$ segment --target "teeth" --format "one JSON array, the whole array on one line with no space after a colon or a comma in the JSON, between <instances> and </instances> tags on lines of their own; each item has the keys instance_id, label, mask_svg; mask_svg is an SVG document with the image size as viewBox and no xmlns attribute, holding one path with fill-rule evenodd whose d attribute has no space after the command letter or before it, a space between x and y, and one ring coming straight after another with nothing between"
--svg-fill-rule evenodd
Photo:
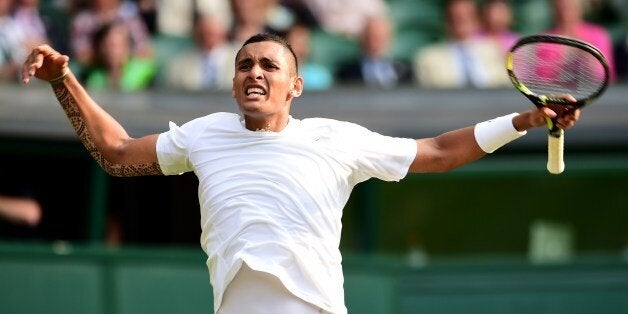
<instances>
[{"instance_id":1,"label":"teeth","mask_svg":"<svg viewBox=\"0 0 628 314\"><path fill-rule=\"evenodd\" d=\"M261 95L265 95L265 93L263 89L255 87L254 87L247 89L246 93L247 95L247 96L254 93L257 94Z\"/></svg>"}]
</instances>

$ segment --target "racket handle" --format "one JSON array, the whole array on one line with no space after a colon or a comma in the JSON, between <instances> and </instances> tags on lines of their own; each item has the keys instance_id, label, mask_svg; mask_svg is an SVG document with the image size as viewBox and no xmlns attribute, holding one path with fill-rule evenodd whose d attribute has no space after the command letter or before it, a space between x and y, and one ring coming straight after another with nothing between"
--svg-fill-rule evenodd
<instances>
[{"instance_id":1,"label":"racket handle","mask_svg":"<svg viewBox=\"0 0 628 314\"><path fill-rule=\"evenodd\" d=\"M564 132L561 128L556 137L553 135L548 135L548 159L547 168L550 173L555 174L559 174L563 172L565 166L563 158L564 138Z\"/></svg>"}]
</instances>

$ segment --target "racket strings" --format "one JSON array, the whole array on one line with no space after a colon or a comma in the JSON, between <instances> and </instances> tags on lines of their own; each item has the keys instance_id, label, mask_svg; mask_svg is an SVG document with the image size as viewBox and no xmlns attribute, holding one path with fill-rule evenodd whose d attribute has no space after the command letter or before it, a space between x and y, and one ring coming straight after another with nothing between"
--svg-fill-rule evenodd
<instances>
[{"instance_id":1,"label":"racket strings","mask_svg":"<svg viewBox=\"0 0 628 314\"><path fill-rule=\"evenodd\" d=\"M522 46L513 53L513 70L515 75L521 83L534 93L540 95L560 95L568 93L578 99L584 99L597 92L604 83L605 79L605 70L596 57L583 50L574 47L549 43L536 43Z\"/></svg>"}]
</instances>

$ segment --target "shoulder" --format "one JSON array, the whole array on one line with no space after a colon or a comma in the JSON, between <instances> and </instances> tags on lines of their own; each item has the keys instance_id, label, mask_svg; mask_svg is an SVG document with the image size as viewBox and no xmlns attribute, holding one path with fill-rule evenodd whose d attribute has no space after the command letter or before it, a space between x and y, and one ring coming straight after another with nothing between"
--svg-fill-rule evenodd
<instances>
[{"instance_id":1,"label":"shoulder","mask_svg":"<svg viewBox=\"0 0 628 314\"><path fill-rule=\"evenodd\" d=\"M160 145L174 145L180 147L186 147L187 150L191 149L199 143L199 139L204 138L213 138L214 134L219 133L223 129L233 130L235 124L232 120L237 119L237 115L230 113L220 112L196 118L184 123L180 126L170 120L167 131L160 133L158 142L163 143Z\"/></svg>"},{"instance_id":2,"label":"shoulder","mask_svg":"<svg viewBox=\"0 0 628 314\"><path fill-rule=\"evenodd\" d=\"M199 117L187 123L191 123L193 122L199 124L213 124L231 122L239 120L239 115L234 113L226 112L217 112L205 116Z\"/></svg>"},{"instance_id":3,"label":"shoulder","mask_svg":"<svg viewBox=\"0 0 628 314\"><path fill-rule=\"evenodd\" d=\"M479 58L484 60L488 60L492 62L499 63L501 66L502 60L501 56L504 54L503 53L498 42L493 40L487 39L489 40L480 40L475 48L478 53Z\"/></svg>"},{"instance_id":4,"label":"shoulder","mask_svg":"<svg viewBox=\"0 0 628 314\"><path fill-rule=\"evenodd\" d=\"M149 58L140 58L132 57L125 65L125 67L129 70L133 72L155 72L157 68L157 63L155 59Z\"/></svg>"},{"instance_id":5,"label":"shoulder","mask_svg":"<svg viewBox=\"0 0 628 314\"><path fill-rule=\"evenodd\" d=\"M447 58L451 51L451 45L446 42L440 42L438 43L434 43L423 47L418 49L414 54L413 59L414 62L422 62L435 63L431 60Z\"/></svg>"},{"instance_id":6,"label":"shoulder","mask_svg":"<svg viewBox=\"0 0 628 314\"><path fill-rule=\"evenodd\" d=\"M234 121L239 121L239 117L236 113L222 112L217 112L190 120L182 124L180 128L188 130L195 129L193 130L199 131L205 129L209 127L223 125L232 125ZM174 127L179 128L175 123L171 122L170 126L171 130Z\"/></svg>"},{"instance_id":7,"label":"shoulder","mask_svg":"<svg viewBox=\"0 0 628 314\"><path fill-rule=\"evenodd\" d=\"M580 37L589 42L595 46L602 46L611 45L612 40L609 32L603 27L599 25L591 23L582 23L578 31Z\"/></svg>"},{"instance_id":8,"label":"shoulder","mask_svg":"<svg viewBox=\"0 0 628 314\"><path fill-rule=\"evenodd\" d=\"M192 78L199 85L201 69L201 53L195 48L188 48L179 52L172 56L166 66L167 75L176 77L176 80L180 80L180 82L176 82L175 86L186 85L181 82L186 82Z\"/></svg>"},{"instance_id":9,"label":"shoulder","mask_svg":"<svg viewBox=\"0 0 628 314\"><path fill-rule=\"evenodd\" d=\"M347 124L353 124L353 123L345 121L328 118L315 117L313 118L308 118L300 120L303 126L314 126L312 127L321 126L339 126Z\"/></svg>"},{"instance_id":10,"label":"shoulder","mask_svg":"<svg viewBox=\"0 0 628 314\"><path fill-rule=\"evenodd\" d=\"M201 59L201 54L199 50L197 48L193 47L188 47L188 48L175 54L171 61L174 62L193 62L197 63L197 59Z\"/></svg>"},{"instance_id":11,"label":"shoulder","mask_svg":"<svg viewBox=\"0 0 628 314\"><path fill-rule=\"evenodd\" d=\"M238 48L238 47L231 43L225 43L215 48L219 53L223 55L234 56L236 55L239 49Z\"/></svg>"},{"instance_id":12,"label":"shoulder","mask_svg":"<svg viewBox=\"0 0 628 314\"><path fill-rule=\"evenodd\" d=\"M75 27L84 27L87 25L96 25L98 20L96 16L92 11L88 10L80 10L74 17L71 21L71 25Z\"/></svg>"},{"instance_id":13,"label":"shoulder","mask_svg":"<svg viewBox=\"0 0 628 314\"><path fill-rule=\"evenodd\" d=\"M427 45L420 48L415 52L419 55L424 54L430 54L441 53L442 51L449 50L451 46L449 42L443 41L442 42L438 42Z\"/></svg>"},{"instance_id":14,"label":"shoulder","mask_svg":"<svg viewBox=\"0 0 628 314\"><path fill-rule=\"evenodd\" d=\"M597 33L601 35L605 35L609 32L603 27L599 25L592 23L585 22L580 24L579 28L582 30L594 33Z\"/></svg>"},{"instance_id":15,"label":"shoulder","mask_svg":"<svg viewBox=\"0 0 628 314\"><path fill-rule=\"evenodd\" d=\"M337 135L350 134L360 133L369 131L368 129L358 124L350 122L326 118L309 118L301 120L301 126L307 131L325 133L333 133Z\"/></svg>"}]
</instances>

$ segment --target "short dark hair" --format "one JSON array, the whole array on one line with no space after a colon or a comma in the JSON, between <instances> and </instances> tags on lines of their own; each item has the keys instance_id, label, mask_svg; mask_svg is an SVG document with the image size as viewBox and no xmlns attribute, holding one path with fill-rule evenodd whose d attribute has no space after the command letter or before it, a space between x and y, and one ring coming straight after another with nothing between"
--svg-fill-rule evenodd
<instances>
[{"instance_id":1,"label":"short dark hair","mask_svg":"<svg viewBox=\"0 0 628 314\"><path fill-rule=\"evenodd\" d=\"M236 61L238 57L242 48L249 44L269 41L274 42L279 44L285 48L290 52L294 59L294 64L297 75L299 73L298 66L298 59L296 55L291 46L285 38L277 34L273 33L259 33L252 36L244 42L239 50L236 55Z\"/></svg>"}]
</instances>

